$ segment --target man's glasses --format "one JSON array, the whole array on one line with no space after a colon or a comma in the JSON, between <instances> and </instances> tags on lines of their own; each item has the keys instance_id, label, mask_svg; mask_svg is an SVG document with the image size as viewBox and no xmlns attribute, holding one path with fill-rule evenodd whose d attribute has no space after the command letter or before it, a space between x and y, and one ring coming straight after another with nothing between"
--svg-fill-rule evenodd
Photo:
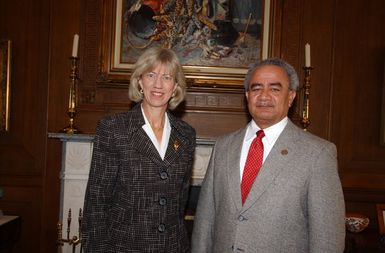
<instances>
[{"instance_id":1,"label":"man's glasses","mask_svg":"<svg viewBox=\"0 0 385 253\"><path fill-rule=\"evenodd\" d=\"M158 76L158 74L154 72L150 72L143 74L143 77L147 79L148 81L155 82L157 80ZM174 81L174 79L172 75L167 74L163 74L162 76L161 74L161 80L165 83L170 83Z\"/></svg>"}]
</instances>

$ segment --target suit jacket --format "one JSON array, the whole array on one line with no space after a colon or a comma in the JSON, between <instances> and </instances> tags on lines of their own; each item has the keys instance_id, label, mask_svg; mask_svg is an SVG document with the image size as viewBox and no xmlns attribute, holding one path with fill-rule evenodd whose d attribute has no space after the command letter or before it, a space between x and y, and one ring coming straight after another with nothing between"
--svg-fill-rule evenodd
<instances>
[{"instance_id":1,"label":"suit jacket","mask_svg":"<svg viewBox=\"0 0 385 253\"><path fill-rule=\"evenodd\" d=\"M212 253L241 252L276 253L280 252L291 253L315 253L344 252L345 228L344 222L345 212L342 189L337 170L336 149L334 144L308 133L297 127L290 120L277 140L262 167L243 206L241 202L239 161L242 144L246 129L243 129L218 139L213 150L208 168L201 190L195 217L192 239L192 253Z\"/></svg>"},{"instance_id":2,"label":"suit jacket","mask_svg":"<svg viewBox=\"0 0 385 253\"><path fill-rule=\"evenodd\" d=\"M177 253L189 251L189 241L184 222L184 213L187 200L195 146L195 130L186 123L169 114L171 129L169 142L164 160L162 160L157 150L142 127L145 123L139 103L129 112L113 115L101 120L98 124L95 137L90 173L86 191L82 229L82 245L85 253L128 252L173 252Z\"/></svg>"}]
</instances>

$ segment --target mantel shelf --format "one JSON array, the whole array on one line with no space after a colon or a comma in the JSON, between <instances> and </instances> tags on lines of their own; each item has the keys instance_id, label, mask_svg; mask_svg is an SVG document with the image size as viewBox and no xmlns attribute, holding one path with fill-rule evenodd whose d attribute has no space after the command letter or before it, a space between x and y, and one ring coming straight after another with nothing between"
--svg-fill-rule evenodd
<instances>
[{"instance_id":1,"label":"mantel shelf","mask_svg":"<svg viewBox=\"0 0 385 253\"><path fill-rule=\"evenodd\" d=\"M77 141L88 142L92 142L94 138L94 135L92 134L76 134L58 133L50 133L52 132L48 133L48 138L54 138L59 139L62 141Z\"/></svg>"}]
</instances>

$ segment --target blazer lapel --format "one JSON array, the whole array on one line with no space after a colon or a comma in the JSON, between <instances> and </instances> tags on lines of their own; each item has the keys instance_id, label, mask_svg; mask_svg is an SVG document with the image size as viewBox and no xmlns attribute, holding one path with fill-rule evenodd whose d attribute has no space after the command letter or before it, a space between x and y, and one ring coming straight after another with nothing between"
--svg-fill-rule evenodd
<instances>
[{"instance_id":1,"label":"blazer lapel","mask_svg":"<svg viewBox=\"0 0 385 253\"><path fill-rule=\"evenodd\" d=\"M241 194L240 185L240 164L239 166L240 160L240 150L242 147L244 136L246 132L246 128L234 135L234 138L230 141L229 146L226 157L227 157L228 171L227 176L228 174L228 179L230 190L232 196L233 202L237 210L241 210L242 208Z\"/></svg>"},{"instance_id":2,"label":"blazer lapel","mask_svg":"<svg viewBox=\"0 0 385 253\"><path fill-rule=\"evenodd\" d=\"M156 148L142 127L144 123L144 118L142 125L138 129L133 135L134 140L142 140L142 142L135 145L135 149L153 161L157 165L162 167L166 166L170 166L184 151L190 144L187 138L183 135L179 125L178 120L174 118L172 114L168 113L169 118L171 127L171 131L169 140L164 160L162 160ZM139 115L143 118L142 114Z\"/></svg>"},{"instance_id":3,"label":"blazer lapel","mask_svg":"<svg viewBox=\"0 0 385 253\"><path fill-rule=\"evenodd\" d=\"M184 138L182 134L181 136L178 131L174 128L172 128L168 145L166 152L164 161L168 164L172 164L176 158L177 159L183 153L188 146L189 144L186 138Z\"/></svg>"},{"instance_id":4,"label":"blazer lapel","mask_svg":"<svg viewBox=\"0 0 385 253\"><path fill-rule=\"evenodd\" d=\"M289 160L293 159L293 157L295 150L294 141L296 133L294 124L289 121L287 125L277 140L265 161L254 183L244 204L243 209L246 210L255 204L255 203L272 183L285 166Z\"/></svg>"},{"instance_id":5,"label":"blazer lapel","mask_svg":"<svg viewBox=\"0 0 385 253\"><path fill-rule=\"evenodd\" d=\"M142 127L145 123L141 108L141 103L137 103L131 110L132 115L131 117L131 121L128 128L128 135L132 135L133 144L133 148L137 150L141 154L147 157L155 163L160 166L162 165L162 160L156 148L149 137L145 131Z\"/></svg>"},{"instance_id":6,"label":"blazer lapel","mask_svg":"<svg viewBox=\"0 0 385 253\"><path fill-rule=\"evenodd\" d=\"M150 159L155 163L159 165L162 161L162 160L156 148L144 130L144 129L141 128L137 130L139 131L134 132L132 137L135 143L133 146L139 153L146 157Z\"/></svg>"}]
</instances>

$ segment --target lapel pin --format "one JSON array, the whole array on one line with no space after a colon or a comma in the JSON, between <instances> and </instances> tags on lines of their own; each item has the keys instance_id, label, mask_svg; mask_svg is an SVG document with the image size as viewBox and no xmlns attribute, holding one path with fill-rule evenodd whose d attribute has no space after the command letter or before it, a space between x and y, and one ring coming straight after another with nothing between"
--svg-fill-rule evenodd
<instances>
[{"instance_id":1,"label":"lapel pin","mask_svg":"<svg viewBox=\"0 0 385 253\"><path fill-rule=\"evenodd\" d=\"M287 149L283 149L282 151L281 149L281 154L283 155L287 155L288 154L288 150Z\"/></svg>"},{"instance_id":2,"label":"lapel pin","mask_svg":"<svg viewBox=\"0 0 385 253\"><path fill-rule=\"evenodd\" d=\"M173 146L174 144L174 150L177 151L179 149L180 145L181 144L177 141L179 140L175 140Z\"/></svg>"}]
</instances>

